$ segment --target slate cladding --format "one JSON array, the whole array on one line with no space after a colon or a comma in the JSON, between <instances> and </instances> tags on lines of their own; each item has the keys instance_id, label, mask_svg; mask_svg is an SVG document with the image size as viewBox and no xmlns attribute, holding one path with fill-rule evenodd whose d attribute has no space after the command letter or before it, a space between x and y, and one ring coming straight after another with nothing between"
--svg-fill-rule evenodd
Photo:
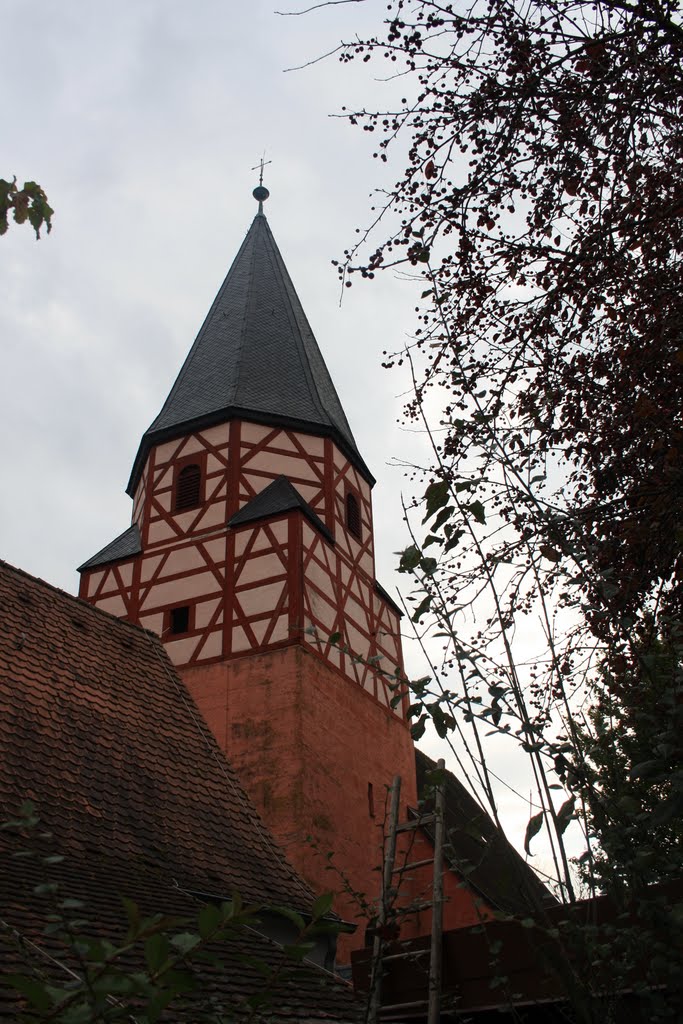
<instances>
[{"instance_id":1,"label":"slate cladding","mask_svg":"<svg viewBox=\"0 0 683 1024\"><path fill-rule=\"evenodd\" d=\"M496 910L517 914L556 904L555 898L511 845L489 816L452 772L445 770L445 794L446 858L454 869ZM417 747L415 751L418 795L423 802L420 809L429 810L431 806L429 798L429 774L437 768L436 763ZM425 831L430 835L431 829L425 826Z\"/></svg>"},{"instance_id":2,"label":"slate cladding","mask_svg":"<svg viewBox=\"0 0 683 1024\"><path fill-rule=\"evenodd\" d=\"M197 915L198 905L188 893L212 893L227 899L236 890L246 902L284 905L307 912L314 897L274 843L154 635L117 619L0 561L0 817L8 818L26 798L34 801L43 826L55 835L50 848L66 858L49 869L62 894L86 900L85 914L97 934L115 939L126 933L121 895L138 900L144 911ZM12 858L16 837L0 830L0 922L0 962L6 971L16 957L13 929L35 941L38 966L49 967L39 950L56 952L42 932L48 907L34 891L43 861ZM298 978L279 989L269 1020L311 1022L357 1020L356 1005L348 988L318 968L307 966ZM226 970L205 980L230 1007L263 985L257 970L237 959L237 948L223 956ZM280 954L274 943L256 934L240 935L238 950L277 963ZM0 994L0 1020L11 1020L9 1011ZM173 1020L192 1020L194 1015L173 1014Z\"/></svg>"},{"instance_id":3,"label":"slate cladding","mask_svg":"<svg viewBox=\"0 0 683 1024\"><path fill-rule=\"evenodd\" d=\"M133 494L150 448L156 443L214 424L236 418L283 426L331 437L371 484L375 482L360 454L328 371L264 214L259 213L255 218L186 359L162 409L141 440L127 492Z\"/></svg>"}]
</instances>

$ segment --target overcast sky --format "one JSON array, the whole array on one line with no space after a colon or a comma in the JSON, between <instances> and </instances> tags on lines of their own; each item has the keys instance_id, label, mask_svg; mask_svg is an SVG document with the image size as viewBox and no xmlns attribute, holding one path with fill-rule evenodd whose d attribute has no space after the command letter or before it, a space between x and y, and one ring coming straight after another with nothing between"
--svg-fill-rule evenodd
<instances>
[{"instance_id":1,"label":"overcast sky","mask_svg":"<svg viewBox=\"0 0 683 1024\"><path fill-rule=\"evenodd\" d=\"M2 137L0 177L38 180L56 211L51 235L37 243L29 227L12 225L0 242L0 324L3 358L0 380L0 423L4 451L0 513L0 557L68 591L77 590L76 567L130 525L131 503L124 491L141 435L156 415L257 210L250 193L259 180L254 167L265 149L268 219L336 385L362 454L377 479L374 501L378 579L391 591L406 580L394 573L395 553L408 543L401 520L401 492L411 486L391 459L426 460L421 437L398 426L407 379L381 368L381 351L401 348L410 332L419 285L389 276L348 289L340 307L338 278L331 264L370 220L371 192L401 172L372 160L372 137L335 116L343 106L383 106L396 86L377 82L367 64L342 67L334 57L299 71L291 71L377 23L386 6L378 0L334 6L299 17L280 17L273 10L279 0L200 0L192 5L176 0L32 0L4 0L0 94ZM503 796L516 842L521 841L529 808ZM408 666L423 675L423 662L408 648Z\"/></svg>"}]
</instances>

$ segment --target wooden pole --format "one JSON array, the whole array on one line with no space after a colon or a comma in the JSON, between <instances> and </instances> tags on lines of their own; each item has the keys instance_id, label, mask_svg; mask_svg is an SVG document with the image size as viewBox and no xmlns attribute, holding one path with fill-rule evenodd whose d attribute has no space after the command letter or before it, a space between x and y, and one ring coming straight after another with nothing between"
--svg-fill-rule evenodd
<instances>
[{"instance_id":1,"label":"wooden pole","mask_svg":"<svg viewBox=\"0 0 683 1024\"><path fill-rule=\"evenodd\" d=\"M400 805L401 777L397 775L392 781L388 829L388 833L385 837L385 851L382 882L373 947L370 992L366 1016L366 1024L377 1024L381 1002L382 958L384 943L383 934L387 919L389 897L394 869L397 830Z\"/></svg>"},{"instance_id":2,"label":"wooden pole","mask_svg":"<svg viewBox=\"0 0 683 1024\"><path fill-rule=\"evenodd\" d=\"M445 803L443 777L445 766L445 759L439 759L437 766L440 776L439 781L435 788L434 810L435 814L434 868L433 877L431 950L429 972L429 995L427 1024L440 1024L442 960L443 904L443 858L444 836L444 811Z\"/></svg>"}]
</instances>

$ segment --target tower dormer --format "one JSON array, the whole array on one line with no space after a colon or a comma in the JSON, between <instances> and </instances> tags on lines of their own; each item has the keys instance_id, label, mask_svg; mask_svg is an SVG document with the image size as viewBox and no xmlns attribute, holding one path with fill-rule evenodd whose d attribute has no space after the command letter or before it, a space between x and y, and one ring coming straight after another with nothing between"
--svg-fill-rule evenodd
<instances>
[{"instance_id":1,"label":"tower dormer","mask_svg":"<svg viewBox=\"0 0 683 1024\"><path fill-rule=\"evenodd\" d=\"M330 849L356 889L369 893L377 886L382 796L394 773L403 774L406 802L415 804L415 768L405 703L378 668L401 670L400 611L376 580L371 492L375 481L361 456L328 370L262 210L266 189L254 190L260 208L158 416L141 439L127 490L133 500L132 526L81 566L81 598L157 632L208 723L294 865L320 890L331 886L324 859L306 840L312 834L322 854Z\"/></svg>"}]
</instances>

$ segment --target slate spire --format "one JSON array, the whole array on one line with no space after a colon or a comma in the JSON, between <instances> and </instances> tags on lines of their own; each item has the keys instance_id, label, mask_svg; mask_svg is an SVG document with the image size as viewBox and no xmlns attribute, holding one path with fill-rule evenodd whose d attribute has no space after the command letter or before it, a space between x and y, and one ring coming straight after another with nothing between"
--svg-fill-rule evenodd
<instances>
[{"instance_id":1,"label":"slate spire","mask_svg":"<svg viewBox=\"0 0 683 1024\"><path fill-rule=\"evenodd\" d=\"M361 456L319 348L262 210L267 190L261 186L253 191L260 208L159 414L143 436L127 491L132 495L140 477L149 449L155 444L210 425L236 418L282 426L331 437L371 484L375 482Z\"/></svg>"}]
</instances>

